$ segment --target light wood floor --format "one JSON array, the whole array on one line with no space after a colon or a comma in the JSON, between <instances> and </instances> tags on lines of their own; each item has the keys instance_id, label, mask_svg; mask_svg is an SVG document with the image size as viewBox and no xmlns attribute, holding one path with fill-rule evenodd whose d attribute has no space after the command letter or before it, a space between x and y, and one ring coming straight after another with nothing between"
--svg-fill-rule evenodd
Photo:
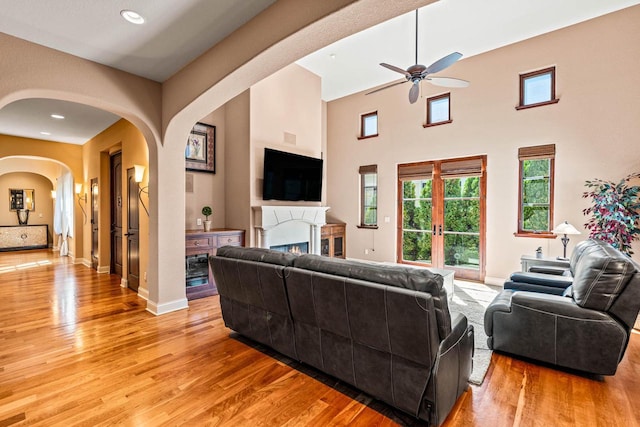
<instances>
[{"instance_id":1,"label":"light wood floor","mask_svg":"<svg viewBox=\"0 0 640 427\"><path fill-rule=\"evenodd\" d=\"M46 251L0 253L0 426L42 425L46 426L101 425L156 426L164 425L293 426L357 425L362 426L423 425L335 380L269 352L263 353L246 341L233 338L223 324L217 296L190 302L190 309L156 317L145 311L145 302L134 293L119 286L119 278L94 272L85 266L72 265ZM616 376L599 381L496 354L483 385L470 387L450 414L444 426L640 426L640 335L635 334Z\"/></svg>"}]
</instances>

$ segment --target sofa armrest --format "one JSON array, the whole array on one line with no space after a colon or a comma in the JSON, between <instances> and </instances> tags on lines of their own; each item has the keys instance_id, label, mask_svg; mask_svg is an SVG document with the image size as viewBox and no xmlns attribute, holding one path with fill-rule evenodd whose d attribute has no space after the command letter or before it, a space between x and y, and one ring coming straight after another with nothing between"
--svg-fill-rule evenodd
<instances>
[{"instance_id":1,"label":"sofa armrest","mask_svg":"<svg viewBox=\"0 0 640 427\"><path fill-rule=\"evenodd\" d=\"M511 312L511 301L513 294L516 292L512 290L504 290L498 294L485 310L484 319L484 327L486 335L490 338L493 334L493 314L496 312L503 312L507 313Z\"/></svg>"},{"instance_id":2,"label":"sofa armrest","mask_svg":"<svg viewBox=\"0 0 640 427\"><path fill-rule=\"evenodd\" d=\"M427 386L427 395L425 396L428 401L435 402L435 406L432 409L430 420L432 425L441 425L459 397L468 387L468 380L471 373L474 348L474 331L473 326L468 324L467 317L460 313L456 313L451 315L452 331L440 344L438 356L431 379L431 386ZM435 395L430 396L430 389Z\"/></svg>"}]
</instances>

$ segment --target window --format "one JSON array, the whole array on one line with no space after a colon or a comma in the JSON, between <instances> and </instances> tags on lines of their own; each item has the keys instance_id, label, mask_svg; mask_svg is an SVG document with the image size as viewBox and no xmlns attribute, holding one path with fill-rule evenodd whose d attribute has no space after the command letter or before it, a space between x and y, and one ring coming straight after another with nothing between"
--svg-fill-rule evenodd
<instances>
[{"instance_id":1,"label":"window","mask_svg":"<svg viewBox=\"0 0 640 427\"><path fill-rule=\"evenodd\" d=\"M426 127L448 123L452 122L450 114L450 93L439 95L427 99L427 123L423 126Z\"/></svg>"},{"instance_id":2,"label":"window","mask_svg":"<svg viewBox=\"0 0 640 427\"><path fill-rule=\"evenodd\" d=\"M377 112L373 112L361 115L360 120L360 135L359 139L374 137L378 136L378 117Z\"/></svg>"},{"instance_id":3,"label":"window","mask_svg":"<svg viewBox=\"0 0 640 427\"><path fill-rule=\"evenodd\" d=\"M360 228L377 227L377 165L369 165L359 167L361 193Z\"/></svg>"},{"instance_id":4,"label":"window","mask_svg":"<svg viewBox=\"0 0 640 427\"><path fill-rule=\"evenodd\" d=\"M520 148L518 153L519 161L519 197L518 230L516 235L527 237L556 237L551 231L553 222L554 170L555 144Z\"/></svg>"},{"instance_id":5,"label":"window","mask_svg":"<svg viewBox=\"0 0 640 427\"><path fill-rule=\"evenodd\" d=\"M517 109L522 109L556 103L559 101L555 96L555 67L551 67L545 69L523 74L520 75L520 100Z\"/></svg>"}]
</instances>

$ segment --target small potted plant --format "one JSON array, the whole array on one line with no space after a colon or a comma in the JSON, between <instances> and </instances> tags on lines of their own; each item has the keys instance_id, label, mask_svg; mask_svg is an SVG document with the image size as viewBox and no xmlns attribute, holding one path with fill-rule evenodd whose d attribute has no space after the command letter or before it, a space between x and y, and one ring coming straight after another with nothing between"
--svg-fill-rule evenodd
<instances>
[{"instance_id":1,"label":"small potted plant","mask_svg":"<svg viewBox=\"0 0 640 427\"><path fill-rule=\"evenodd\" d=\"M210 218L209 217L212 213L212 208L209 206L204 206L201 211L204 216L205 216L204 227L204 231L210 231L211 229L211 225L212 221L208 219Z\"/></svg>"}]
</instances>

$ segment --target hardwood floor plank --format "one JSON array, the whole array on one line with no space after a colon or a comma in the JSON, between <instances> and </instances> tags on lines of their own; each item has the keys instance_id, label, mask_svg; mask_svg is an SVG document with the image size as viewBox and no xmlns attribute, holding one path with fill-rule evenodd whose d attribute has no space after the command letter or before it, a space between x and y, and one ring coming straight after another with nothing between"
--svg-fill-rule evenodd
<instances>
[{"instance_id":1,"label":"hardwood floor plank","mask_svg":"<svg viewBox=\"0 0 640 427\"><path fill-rule=\"evenodd\" d=\"M189 309L156 317L145 310L147 303L130 290L120 287L120 278L75 265L49 251L25 251L21 253L0 253L0 426L107 426L111 425L144 426L182 425L195 426L418 426L426 425L320 372L237 335L224 326L217 296L191 301ZM597 379L494 353L484 384L470 387L456 404L443 426L609 426L640 427L640 334L634 332L626 355L615 376Z\"/></svg>"}]
</instances>

